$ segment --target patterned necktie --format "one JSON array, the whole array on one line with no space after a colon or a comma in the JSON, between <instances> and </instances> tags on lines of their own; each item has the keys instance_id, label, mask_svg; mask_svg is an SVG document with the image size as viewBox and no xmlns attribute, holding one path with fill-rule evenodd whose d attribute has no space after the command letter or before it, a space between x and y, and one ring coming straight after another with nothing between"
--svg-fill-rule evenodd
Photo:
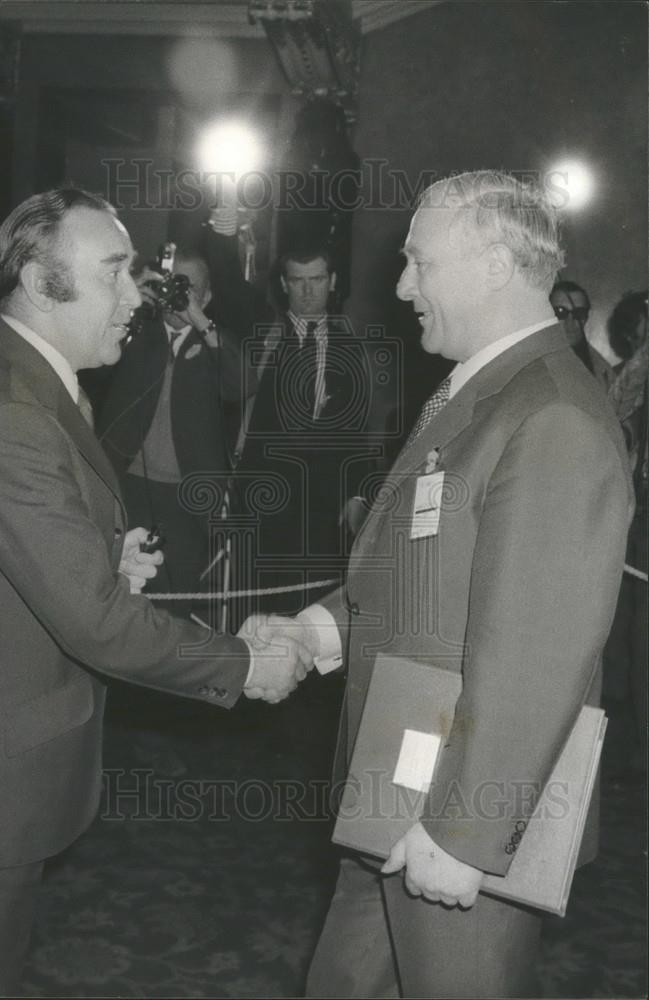
<instances>
[{"instance_id":1,"label":"patterned necktie","mask_svg":"<svg viewBox=\"0 0 649 1000\"><path fill-rule=\"evenodd\" d=\"M94 429L94 417L91 403L85 391L79 385L78 406L80 411L84 419L91 429Z\"/></svg>"},{"instance_id":2,"label":"patterned necktie","mask_svg":"<svg viewBox=\"0 0 649 1000\"><path fill-rule=\"evenodd\" d=\"M426 401L412 430L407 440L406 447L412 445L433 418L442 410L449 400L450 392L450 378L448 377L442 381L433 395Z\"/></svg>"}]
</instances>

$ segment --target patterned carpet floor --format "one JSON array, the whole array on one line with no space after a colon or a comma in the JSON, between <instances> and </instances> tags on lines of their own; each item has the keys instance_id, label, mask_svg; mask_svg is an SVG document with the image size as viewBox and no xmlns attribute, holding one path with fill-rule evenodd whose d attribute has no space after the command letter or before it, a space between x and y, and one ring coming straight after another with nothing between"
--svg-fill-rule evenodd
<instances>
[{"instance_id":1,"label":"patterned carpet floor","mask_svg":"<svg viewBox=\"0 0 649 1000\"><path fill-rule=\"evenodd\" d=\"M39 916L23 984L24 994L35 997L212 997L217 998L300 997L307 966L326 910L335 877L336 855L331 845L326 781L332 753L341 688L339 677L309 678L292 699L274 707L244 700L230 713L117 685L112 693L106 732L105 789L101 812L89 832L48 867ZM632 727L623 706L613 703L604 756L602 795L602 847L598 861L577 873L567 917L547 919L540 972L544 998L646 997L646 780L627 771Z\"/></svg>"}]
</instances>

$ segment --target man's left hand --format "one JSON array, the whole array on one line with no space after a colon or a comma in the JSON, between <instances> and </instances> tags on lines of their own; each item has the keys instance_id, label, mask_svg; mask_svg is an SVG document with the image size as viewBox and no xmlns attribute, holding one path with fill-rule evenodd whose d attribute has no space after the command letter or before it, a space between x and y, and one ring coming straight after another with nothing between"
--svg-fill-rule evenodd
<instances>
[{"instance_id":1,"label":"man's left hand","mask_svg":"<svg viewBox=\"0 0 649 1000\"><path fill-rule=\"evenodd\" d=\"M157 574L158 568L163 562L163 554L160 550L150 553L140 552L140 544L146 542L148 537L147 528L139 527L126 532L121 559L118 571L129 579L130 590L132 594L139 594L149 579L153 579Z\"/></svg>"},{"instance_id":2,"label":"man's left hand","mask_svg":"<svg viewBox=\"0 0 649 1000\"><path fill-rule=\"evenodd\" d=\"M483 872L454 858L438 846L429 836L422 825L418 822L394 845L388 859L381 869L383 874L392 874L405 867L405 887L411 895L421 896L432 902L440 902L449 907L458 905L466 909L474 905L483 879Z\"/></svg>"}]
</instances>

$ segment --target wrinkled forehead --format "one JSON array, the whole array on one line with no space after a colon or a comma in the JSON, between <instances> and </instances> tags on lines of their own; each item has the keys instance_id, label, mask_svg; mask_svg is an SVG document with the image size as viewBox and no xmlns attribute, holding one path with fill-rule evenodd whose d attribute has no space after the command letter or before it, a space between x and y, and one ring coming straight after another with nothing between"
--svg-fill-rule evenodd
<instances>
[{"instance_id":1,"label":"wrinkled forehead","mask_svg":"<svg viewBox=\"0 0 649 1000\"><path fill-rule=\"evenodd\" d=\"M436 252L460 247L464 236L464 227L460 213L455 209L423 205L415 213L411 222L404 249L409 253Z\"/></svg>"},{"instance_id":2,"label":"wrinkled forehead","mask_svg":"<svg viewBox=\"0 0 649 1000\"><path fill-rule=\"evenodd\" d=\"M60 244L64 253L69 253L70 257L93 262L116 262L133 257L133 249L129 235L123 224L109 212L101 211L83 207L72 208L65 216L60 227Z\"/></svg>"},{"instance_id":3,"label":"wrinkled forehead","mask_svg":"<svg viewBox=\"0 0 649 1000\"><path fill-rule=\"evenodd\" d=\"M309 277L322 275L328 273L326 260L321 257L317 257L312 260L307 262L300 262L289 259L286 263L285 270L287 276L296 277Z\"/></svg>"}]
</instances>

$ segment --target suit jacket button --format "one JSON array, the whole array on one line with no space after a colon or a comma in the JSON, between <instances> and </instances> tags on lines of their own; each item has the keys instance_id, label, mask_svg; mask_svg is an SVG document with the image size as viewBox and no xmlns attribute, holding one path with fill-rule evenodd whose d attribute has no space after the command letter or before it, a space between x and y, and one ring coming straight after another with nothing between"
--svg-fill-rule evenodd
<instances>
[{"instance_id":1,"label":"suit jacket button","mask_svg":"<svg viewBox=\"0 0 649 1000\"><path fill-rule=\"evenodd\" d=\"M350 605L350 610L352 614L356 616L360 614L360 610L358 604L355 602Z\"/></svg>"},{"instance_id":2,"label":"suit jacket button","mask_svg":"<svg viewBox=\"0 0 649 1000\"><path fill-rule=\"evenodd\" d=\"M522 835L520 832L516 831L512 833L512 835L511 839L513 844L517 846L520 842Z\"/></svg>"},{"instance_id":3,"label":"suit jacket button","mask_svg":"<svg viewBox=\"0 0 649 1000\"><path fill-rule=\"evenodd\" d=\"M520 833L523 833L526 829L527 825L526 821L521 820L516 822L515 826L515 830Z\"/></svg>"},{"instance_id":4,"label":"suit jacket button","mask_svg":"<svg viewBox=\"0 0 649 1000\"><path fill-rule=\"evenodd\" d=\"M123 530L121 528L117 527L114 530L114 538L117 539L121 538L123 534Z\"/></svg>"},{"instance_id":5,"label":"suit jacket button","mask_svg":"<svg viewBox=\"0 0 649 1000\"><path fill-rule=\"evenodd\" d=\"M197 693L202 696L206 696L209 695L210 691L207 686L202 686L197 689Z\"/></svg>"},{"instance_id":6,"label":"suit jacket button","mask_svg":"<svg viewBox=\"0 0 649 1000\"><path fill-rule=\"evenodd\" d=\"M514 853L515 853L516 848L515 847L512 843L507 843L504 849L506 854L510 855Z\"/></svg>"},{"instance_id":7,"label":"suit jacket button","mask_svg":"<svg viewBox=\"0 0 649 1000\"><path fill-rule=\"evenodd\" d=\"M227 695L227 691L222 688L210 688L208 693L210 697L222 699Z\"/></svg>"}]
</instances>

